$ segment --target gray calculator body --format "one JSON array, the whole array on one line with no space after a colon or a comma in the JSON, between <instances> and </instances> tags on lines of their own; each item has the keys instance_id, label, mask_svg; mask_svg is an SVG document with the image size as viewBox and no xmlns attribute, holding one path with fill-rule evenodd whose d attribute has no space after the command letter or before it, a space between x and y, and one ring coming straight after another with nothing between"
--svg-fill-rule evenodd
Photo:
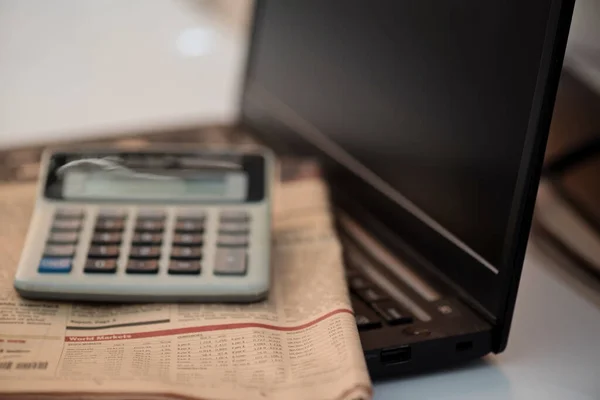
<instances>
[{"instance_id":1,"label":"gray calculator body","mask_svg":"<svg viewBox=\"0 0 600 400\"><path fill-rule=\"evenodd\" d=\"M260 300L269 293L271 266L271 194L274 170L273 156L266 149L238 150L201 150L161 147L133 151L104 149L51 150L43 154L38 189L38 197L14 283L16 289L23 297L44 299L123 302L210 301L246 302Z\"/></svg>"}]
</instances>

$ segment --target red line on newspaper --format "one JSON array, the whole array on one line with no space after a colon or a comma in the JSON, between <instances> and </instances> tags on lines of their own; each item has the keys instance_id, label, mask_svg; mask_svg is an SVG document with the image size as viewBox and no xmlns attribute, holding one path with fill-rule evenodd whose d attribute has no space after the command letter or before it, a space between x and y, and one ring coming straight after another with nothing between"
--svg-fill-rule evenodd
<instances>
[{"instance_id":1,"label":"red line on newspaper","mask_svg":"<svg viewBox=\"0 0 600 400\"><path fill-rule=\"evenodd\" d=\"M314 320L301 325L286 327L277 326L269 324L257 323L234 323L180 328L143 332L120 334L97 335L85 336L65 336L65 342L90 342L133 339L177 335L194 333L247 328L260 328L278 331L296 331L310 327L334 315L341 313L347 313L352 314L353 312L348 309L337 309L326 314Z\"/></svg>"}]
</instances>

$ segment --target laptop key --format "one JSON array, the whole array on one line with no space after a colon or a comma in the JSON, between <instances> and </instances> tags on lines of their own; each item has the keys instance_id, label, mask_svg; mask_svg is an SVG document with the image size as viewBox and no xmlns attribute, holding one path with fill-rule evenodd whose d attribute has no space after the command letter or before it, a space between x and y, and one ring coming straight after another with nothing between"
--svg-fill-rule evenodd
<instances>
[{"instance_id":1,"label":"laptop key","mask_svg":"<svg viewBox=\"0 0 600 400\"><path fill-rule=\"evenodd\" d=\"M369 303L376 302L389 299L389 298L386 293L379 289L375 288L368 288L358 292L358 294L365 302Z\"/></svg>"},{"instance_id":2,"label":"laptop key","mask_svg":"<svg viewBox=\"0 0 600 400\"><path fill-rule=\"evenodd\" d=\"M413 322L413 317L401 307L394 302L390 301L383 301L381 302L371 303L370 306L380 315L381 315L388 324L393 325L405 324Z\"/></svg>"},{"instance_id":3,"label":"laptop key","mask_svg":"<svg viewBox=\"0 0 600 400\"><path fill-rule=\"evenodd\" d=\"M352 290L356 291L368 288L368 287L372 286L370 282L363 277L361 276L355 276L349 279L349 285Z\"/></svg>"},{"instance_id":4,"label":"laptop key","mask_svg":"<svg viewBox=\"0 0 600 400\"><path fill-rule=\"evenodd\" d=\"M379 317L376 313L354 296L351 295L351 300L357 326L359 330L366 330L380 328L382 325L381 321Z\"/></svg>"}]
</instances>

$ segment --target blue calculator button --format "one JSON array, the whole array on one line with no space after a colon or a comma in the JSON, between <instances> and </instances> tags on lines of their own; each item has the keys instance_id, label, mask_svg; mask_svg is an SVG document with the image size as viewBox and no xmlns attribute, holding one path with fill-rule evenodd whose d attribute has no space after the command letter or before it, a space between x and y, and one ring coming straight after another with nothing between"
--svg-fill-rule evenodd
<instances>
[{"instance_id":1,"label":"blue calculator button","mask_svg":"<svg viewBox=\"0 0 600 400\"><path fill-rule=\"evenodd\" d=\"M70 273L72 266L72 258L65 258L45 257L47 258L42 258L39 264L38 272L43 273Z\"/></svg>"}]
</instances>

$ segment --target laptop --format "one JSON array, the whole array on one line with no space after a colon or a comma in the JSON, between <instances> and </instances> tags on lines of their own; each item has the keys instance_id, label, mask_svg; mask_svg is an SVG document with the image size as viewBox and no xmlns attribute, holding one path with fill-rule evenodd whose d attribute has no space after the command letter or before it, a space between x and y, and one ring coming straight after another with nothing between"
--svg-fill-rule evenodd
<instances>
[{"instance_id":1,"label":"laptop","mask_svg":"<svg viewBox=\"0 0 600 400\"><path fill-rule=\"evenodd\" d=\"M369 372L374 380L450 366L502 351L506 348L526 248L544 153L574 2L565 0L510 0L501 2L461 1L365 1L351 0L305 1L258 0L255 5L246 75L241 102L240 125L283 155L317 157L322 165L337 212L337 221L344 248L348 284Z\"/></svg>"}]
</instances>

